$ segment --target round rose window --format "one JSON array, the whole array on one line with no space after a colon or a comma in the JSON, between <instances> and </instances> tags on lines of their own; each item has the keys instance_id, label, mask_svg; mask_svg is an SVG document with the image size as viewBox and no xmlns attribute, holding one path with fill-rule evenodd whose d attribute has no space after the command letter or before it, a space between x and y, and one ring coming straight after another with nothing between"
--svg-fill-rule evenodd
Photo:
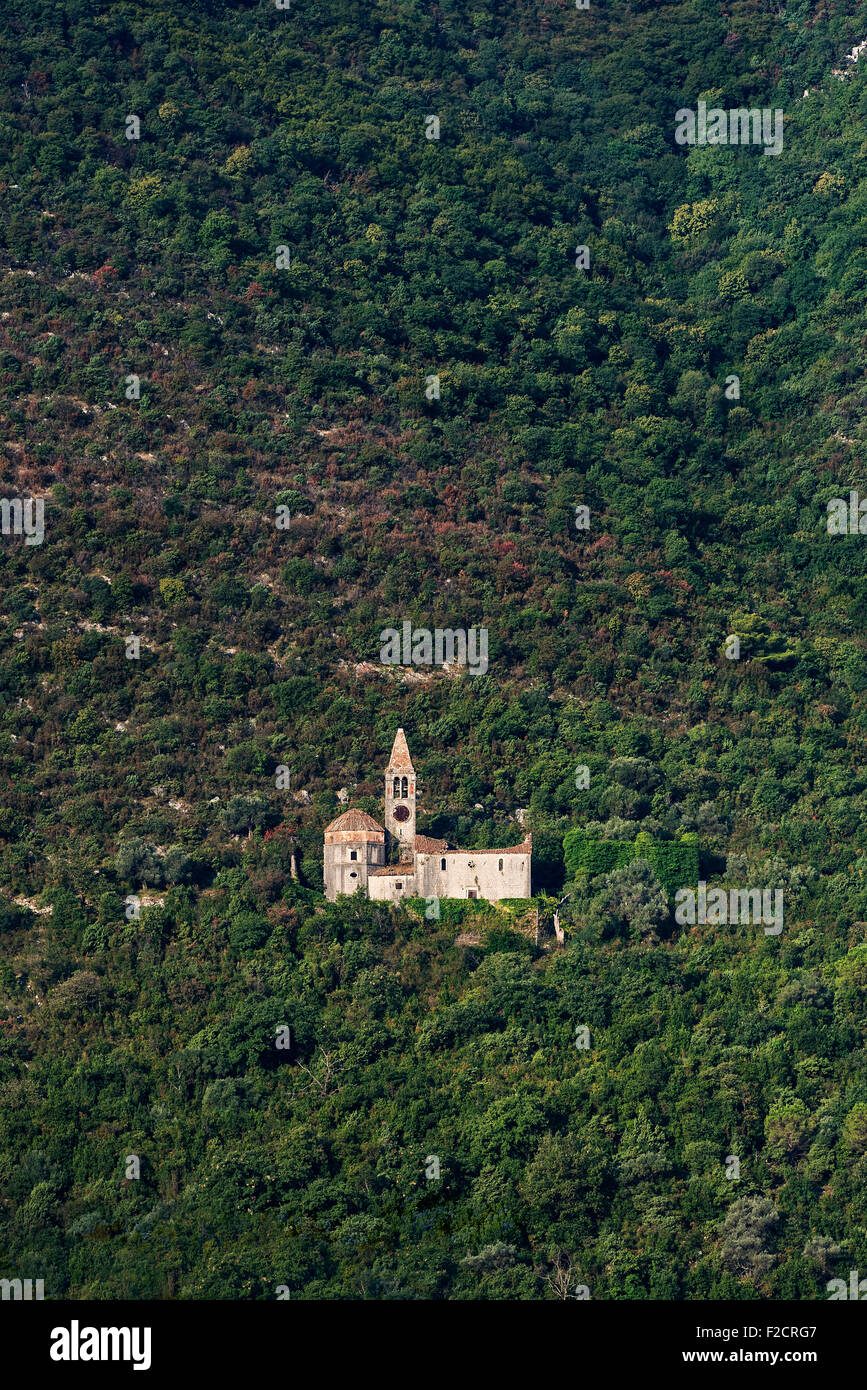
<instances>
[{"instance_id":1,"label":"round rose window","mask_svg":"<svg viewBox=\"0 0 867 1390\"><path fill-rule=\"evenodd\" d=\"M401 823L407 821L410 817L410 812L408 807L404 805L398 805L394 811L394 819Z\"/></svg>"}]
</instances>

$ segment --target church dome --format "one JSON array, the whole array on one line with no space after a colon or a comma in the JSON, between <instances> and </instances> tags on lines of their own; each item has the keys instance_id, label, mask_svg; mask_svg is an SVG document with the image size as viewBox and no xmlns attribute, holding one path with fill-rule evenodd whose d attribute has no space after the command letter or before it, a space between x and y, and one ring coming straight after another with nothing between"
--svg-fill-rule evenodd
<instances>
[{"instance_id":1,"label":"church dome","mask_svg":"<svg viewBox=\"0 0 867 1390\"><path fill-rule=\"evenodd\" d=\"M325 828L325 834L332 832L377 831L384 834L383 827L376 822L370 815L357 808L350 808L339 816Z\"/></svg>"}]
</instances>

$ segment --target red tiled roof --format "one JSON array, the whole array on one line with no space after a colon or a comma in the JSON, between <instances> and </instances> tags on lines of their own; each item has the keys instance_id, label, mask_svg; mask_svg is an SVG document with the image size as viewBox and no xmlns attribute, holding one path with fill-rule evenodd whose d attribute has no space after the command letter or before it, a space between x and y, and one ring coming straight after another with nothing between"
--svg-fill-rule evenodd
<instances>
[{"instance_id":1,"label":"red tiled roof","mask_svg":"<svg viewBox=\"0 0 867 1390\"><path fill-rule=\"evenodd\" d=\"M531 853L532 849L532 835L528 834L523 842L517 845L505 848L465 849L450 849L444 852L451 855L458 854L462 856L467 855L481 856L486 855L522 854Z\"/></svg>"},{"instance_id":2,"label":"red tiled roof","mask_svg":"<svg viewBox=\"0 0 867 1390\"><path fill-rule=\"evenodd\" d=\"M369 870L368 877L373 876L391 876L403 878L413 878L415 874L414 868L405 866L395 866L389 865L379 867Z\"/></svg>"},{"instance_id":3,"label":"red tiled roof","mask_svg":"<svg viewBox=\"0 0 867 1390\"><path fill-rule=\"evenodd\" d=\"M448 841L417 834L415 837L414 846L418 852L426 854L435 853L441 853L448 850Z\"/></svg>"},{"instance_id":4,"label":"red tiled roof","mask_svg":"<svg viewBox=\"0 0 867 1390\"><path fill-rule=\"evenodd\" d=\"M528 834L520 844L502 849L496 849L477 851L477 853L500 854L519 854L530 853L532 850L532 835Z\"/></svg>"},{"instance_id":5,"label":"red tiled roof","mask_svg":"<svg viewBox=\"0 0 867 1390\"><path fill-rule=\"evenodd\" d=\"M384 829L369 815L358 808L351 808L339 816L326 827L325 833L333 831L353 831L372 830L384 833Z\"/></svg>"},{"instance_id":6,"label":"red tiled roof","mask_svg":"<svg viewBox=\"0 0 867 1390\"><path fill-rule=\"evenodd\" d=\"M395 738L387 769L388 771L415 772L411 759L403 728L398 728Z\"/></svg>"}]
</instances>

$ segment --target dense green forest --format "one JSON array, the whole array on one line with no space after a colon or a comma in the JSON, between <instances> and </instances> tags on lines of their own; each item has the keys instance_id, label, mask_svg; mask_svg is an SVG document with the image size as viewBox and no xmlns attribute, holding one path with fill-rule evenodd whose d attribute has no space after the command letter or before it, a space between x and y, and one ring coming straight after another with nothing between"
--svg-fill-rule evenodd
<instances>
[{"instance_id":1,"label":"dense green forest","mask_svg":"<svg viewBox=\"0 0 867 1390\"><path fill-rule=\"evenodd\" d=\"M867 491L864 467L867 342L867 65L844 59L865 33L856 0L589 0L365 0L118 0L4 0L0 29L0 497L44 499L44 541L0 535L0 1277L43 1277L48 1298L553 1299L815 1299L867 1258L867 661L865 536L828 533L828 501ZM413 901L401 907L322 896L322 832L344 801L381 815L382 771L398 725L406 728L419 778L421 832L482 848L533 836L533 886L545 911L562 898L565 941L536 940L510 911L445 901L437 921ZM406 619L421 628L487 628L488 674L383 666L379 632ZM671 896L681 881L783 890L786 926L676 923ZM784 149L677 144L674 113L698 104L783 110Z\"/></svg>"}]
</instances>

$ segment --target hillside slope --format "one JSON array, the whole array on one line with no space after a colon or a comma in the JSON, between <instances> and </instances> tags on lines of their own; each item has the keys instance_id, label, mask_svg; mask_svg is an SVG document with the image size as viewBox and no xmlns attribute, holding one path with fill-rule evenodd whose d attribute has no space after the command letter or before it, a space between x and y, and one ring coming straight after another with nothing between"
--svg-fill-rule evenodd
<instances>
[{"instance_id":1,"label":"hillside slope","mask_svg":"<svg viewBox=\"0 0 867 1390\"><path fill-rule=\"evenodd\" d=\"M867 1260L864 1234L867 728L864 537L828 534L828 501L863 495L867 160L865 64L843 61L863 36L856 4L650 3L382 3L276 6L215 0L45 6L6 0L0 102L0 399L2 496L45 499L44 543L0 536L0 1173L3 1274L38 1272L55 1297L271 1297L280 1283L306 1298L546 1298L574 1278L599 1298L822 1297L828 1276ZM399 724L410 736L422 794L419 829L471 845L502 844L526 807L538 890L573 892L565 950L538 950L499 921L322 902L321 841L341 789L376 815L383 761ZM577 825L601 840L700 838L706 880L784 888L787 924L779 939L751 927L679 926L639 878L573 876L562 840ZM408 618L417 628L487 628L490 669L481 676L382 665L379 632ZM783 110L783 151L676 144L675 112L707 104Z\"/></svg>"}]
</instances>

